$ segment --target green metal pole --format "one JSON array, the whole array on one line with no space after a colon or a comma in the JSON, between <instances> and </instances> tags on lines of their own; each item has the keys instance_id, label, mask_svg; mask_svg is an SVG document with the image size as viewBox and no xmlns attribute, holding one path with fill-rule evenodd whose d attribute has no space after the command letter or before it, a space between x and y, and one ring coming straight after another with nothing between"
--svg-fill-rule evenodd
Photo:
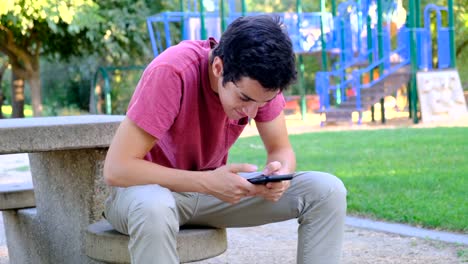
<instances>
[{"instance_id":1,"label":"green metal pole","mask_svg":"<svg viewBox=\"0 0 468 264\"><path fill-rule=\"evenodd\" d=\"M456 47L455 42L455 34L454 30L455 28L454 9L454 5L453 0L448 0L448 14L449 30L449 34L450 60L450 64L451 68L456 68L456 56L455 51Z\"/></svg>"},{"instance_id":2,"label":"green metal pole","mask_svg":"<svg viewBox=\"0 0 468 264\"><path fill-rule=\"evenodd\" d=\"M382 0L377 0L377 6L378 18L377 22L378 42L378 59L380 60L384 57L383 46L383 11ZM382 76L383 70L383 63L379 63L379 76Z\"/></svg>"},{"instance_id":3,"label":"green metal pole","mask_svg":"<svg viewBox=\"0 0 468 264\"><path fill-rule=\"evenodd\" d=\"M382 60L384 56L383 45L383 11L382 0L377 0L377 5L378 19L377 23L378 39L378 52L379 60ZM384 123L386 122L385 113L384 102L384 98L380 98L381 112L381 122ZM381 78L383 74L384 70L384 66L382 61L380 64L379 62L379 78Z\"/></svg>"},{"instance_id":4,"label":"green metal pole","mask_svg":"<svg viewBox=\"0 0 468 264\"><path fill-rule=\"evenodd\" d=\"M342 103L342 85L345 80L344 81L345 71L345 63L346 59L345 48L346 44L345 41L345 37L344 20L340 18L339 22L340 26L340 47L341 51L340 56L340 67L339 71L341 72L339 80L339 84L337 85L336 92L336 104L338 105Z\"/></svg>"},{"instance_id":5,"label":"green metal pole","mask_svg":"<svg viewBox=\"0 0 468 264\"><path fill-rule=\"evenodd\" d=\"M306 107L306 96L304 76L305 68L303 60L303 55L299 53L298 57L299 69L299 89L301 93L301 116L302 120L305 120L307 110ZM300 28L302 21L302 2L301 0L297 0L296 3L296 8L298 17L297 24L298 29Z\"/></svg>"},{"instance_id":6,"label":"green metal pole","mask_svg":"<svg viewBox=\"0 0 468 264\"><path fill-rule=\"evenodd\" d=\"M327 57L325 40L324 35L324 20L325 4L325 0L320 0L320 6L321 18L320 23L321 35L320 40L321 38L321 45L322 49L321 50L322 66L322 70L324 71L328 71L328 64Z\"/></svg>"},{"instance_id":7,"label":"green metal pole","mask_svg":"<svg viewBox=\"0 0 468 264\"><path fill-rule=\"evenodd\" d=\"M420 0L413 0L409 2L411 2L413 1L415 5L415 27L420 28L422 24L421 17L421 15L420 10L421 12Z\"/></svg>"},{"instance_id":8,"label":"green metal pole","mask_svg":"<svg viewBox=\"0 0 468 264\"><path fill-rule=\"evenodd\" d=\"M200 17L200 21L201 39L203 40L207 39L207 35L205 23L205 13L204 9L203 0L199 0L199 5Z\"/></svg>"},{"instance_id":9,"label":"green metal pole","mask_svg":"<svg viewBox=\"0 0 468 264\"><path fill-rule=\"evenodd\" d=\"M221 0L220 7L220 16L221 26L221 30L223 33L226 29L225 14L225 5L224 0Z\"/></svg>"},{"instance_id":10,"label":"green metal pole","mask_svg":"<svg viewBox=\"0 0 468 264\"><path fill-rule=\"evenodd\" d=\"M304 120L306 119L307 107L306 103L305 78L304 79L305 68L302 55L298 55L299 71L299 89L301 93L301 119Z\"/></svg>"},{"instance_id":11,"label":"green metal pole","mask_svg":"<svg viewBox=\"0 0 468 264\"><path fill-rule=\"evenodd\" d=\"M372 24L372 19L370 15L368 15L367 18L367 51L369 52L368 56L369 64L370 65L374 62L373 51L373 44L372 31L372 27L371 22ZM370 79L371 81L374 80L373 69L370 73Z\"/></svg>"},{"instance_id":12,"label":"green metal pole","mask_svg":"<svg viewBox=\"0 0 468 264\"><path fill-rule=\"evenodd\" d=\"M246 0L242 0L241 3L241 8L242 16L245 16L247 11L247 9Z\"/></svg>"},{"instance_id":13,"label":"green metal pole","mask_svg":"<svg viewBox=\"0 0 468 264\"><path fill-rule=\"evenodd\" d=\"M418 24L417 19L419 15L420 10L415 8L419 4L419 0L415 0L413 1L409 1L410 11L409 23L410 27L410 45L411 67L411 77L410 90L411 88L410 95L410 115L413 119L413 123L418 124L417 107L417 88L416 75L418 70L417 59L417 42L416 29Z\"/></svg>"},{"instance_id":14,"label":"green metal pole","mask_svg":"<svg viewBox=\"0 0 468 264\"><path fill-rule=\"evenodd\" d=\"M301 20L300 16L301 16L303 11L302 6L302 2L301 0L297 0L296 3L296 9L298 17L298 23L302 22L299 20ZM300 25L299 23L298 26Z\"/></svg>"},{"instance_id":15,"label":"green metal pole","mask_svg":"<svg viewBox=\"0 0 468 264\"><path fill-rule=\"evenodd\" d=\"M331 10L333 17L335 17L337 13L336 6L336 0L332 0L331 3Z\"/></svg>"},{"instance_id":16,"label":"green metal pole","mask_svg":"<svg viewBox=\"0 0 468 264\"><path fill-rule=\"evenodd\" d=\"M370 66L374 61L373 52L373 44L372 31L372 27L371 22L372 24L372 19L370 15L368 15L367 18L367 44L368 58L368 62ZM374 105L372 105L371 108L371 121L375 123L375 112ZM371 83L374 79L374 69L370 69L372 70L369 73L369 80ZM362 79L361 82L362 84Z\"/></svg>"},{"instance_id":17,"label":"green metal pole","mask_svg":"<svg viewBox=\"0 0 468 264\"><path fill-rule=\"evenodd\" d=\"M97 108L97 103L99 100L100 99L96 89L97 85L97 81L99 73L99 68L95 73L92 82L92 90L93 88L92 95L90 105L90 111L92 114L96 114L100 112L102 110Z\"/></svg>"},{"instance_id":18,"label":"green metal pole","mask_svg":"<svg viewBox=\"0 0 468 264\"><path fill-rule=\"evenodd\" d=\"M104 85L105 105L105 113L110 115L111 113L112 115L112 107L111 90L109 78L108 74L106 69L102 67L99 67L98 72L101 72L101 74L104 80ZM95 83L97 83L97 76L98 74L96 72L95 79ZM100 98L96 99L99 100L99 99Z\"/></svg>"},{"instance_id":19,"label":"green metal pole","mask_svg":"<svg viewBox=\"0 0 468 264\"><path fill-rule=\"evenodd\" d=\"M185 25L185 17L182 17L181 20L181 39L184 39ZM180 0L179 3L179 7L180 11L184 13L185 12L184 1L185 0Z\"/></svg>"}]
</instances>

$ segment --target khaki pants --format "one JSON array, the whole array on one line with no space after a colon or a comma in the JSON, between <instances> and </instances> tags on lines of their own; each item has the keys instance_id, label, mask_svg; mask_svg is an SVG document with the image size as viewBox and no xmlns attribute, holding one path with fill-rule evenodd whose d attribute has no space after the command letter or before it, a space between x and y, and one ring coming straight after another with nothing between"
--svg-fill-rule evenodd
<instances>
[{"instance_id":1,"label":"khaki pants","mask_svg":"<svg viewBox=\"0 0 468 264\"><path fill-rule=\"evenodd\" d=\"M324 263L329 264L338 263L340 259L346 210L346 190L342 182L334 176L326 173L318 172L298 172L292 181L289 189L278 202L270 202L258 197L246 198L234 205L223 202L212 196L196 193L176 193L157 185L146 185L123 188L113 188L110 196L106 202L106 217L116 230L130 236L129 250L132 263L144 264L153 263L159 263L166 264L179 263L176 247L176 237L180 226L186 224L219 227L247 227L282 221L297 218L299 225L297 263L306 264Z\"/></svg>"}]
</instances>

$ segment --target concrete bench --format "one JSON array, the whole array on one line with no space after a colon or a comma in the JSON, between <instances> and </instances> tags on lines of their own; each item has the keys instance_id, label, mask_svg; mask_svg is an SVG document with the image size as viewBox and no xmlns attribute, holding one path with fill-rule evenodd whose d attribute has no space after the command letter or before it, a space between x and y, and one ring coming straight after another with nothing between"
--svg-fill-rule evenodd
<instances>
[{"instance_id":1,"label":"concrete bench","mask_svg":"<svg viewBox=\"0 0 468 264\"><path fill-rule=\"evenodd\" d=\"M123 116L74 116L72 117L60 117L0 120L0 154L28 153L29 157L33 186L4 186L0 191L0 209L3 213L10 263L104 263L109 262L128 263L128 237L113 231L110 225L101 218L103 203L108 194L108 190L103 180L102 169L106 152L112 138ZM225 251L227 246L225 229L183 229L178 238L178 249L182 261L194 261L218 255Z\"/></svg>"},{"instance_id":2,"label":"concrete bench","mask_svg":"<svg viewBox=\"0 0 468 264\"><path fill-rule=\"evenodd\" d=\"M0 184L0 210L18 209L25 208L35 207L35 199L34 194L33 187L31 183L27 182L28 183L22 183Z\"/></svg>"}]
</instances>

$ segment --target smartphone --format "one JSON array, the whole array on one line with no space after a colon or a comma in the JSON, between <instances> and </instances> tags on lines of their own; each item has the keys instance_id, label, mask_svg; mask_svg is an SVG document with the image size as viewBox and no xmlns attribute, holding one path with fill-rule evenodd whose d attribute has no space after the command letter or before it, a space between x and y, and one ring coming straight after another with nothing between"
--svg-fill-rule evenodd
<instances>
[{"instance_id":1,"label":"smartphone","mask_svg":"<svg viewBox=\"0 0 468 264\"><path fill-rule=\"evenodd\" d=\"M286 180L290 180L293 178L294 174L292 173L293 174L274 175L262 175L247 179L250 183L255 184L265 184L269 182L277 182Z\"/></svg>"}]
</instances>

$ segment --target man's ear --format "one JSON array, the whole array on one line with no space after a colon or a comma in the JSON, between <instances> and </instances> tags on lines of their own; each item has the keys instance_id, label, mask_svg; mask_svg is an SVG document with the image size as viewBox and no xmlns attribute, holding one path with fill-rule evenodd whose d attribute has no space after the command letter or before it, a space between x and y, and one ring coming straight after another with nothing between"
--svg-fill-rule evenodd
<instances>
[{"instance_id":1,"label":"man's ear","mask_svg":"<svg viewBox=\"0 0 468 264\"><path fill-rule=\"evenodd\" d=\"M217 56L216 56L213 61L212 66L212 70L215 77L219 78L223 76L223 62L221 58Z\"/></svg>"}]
</instances>

